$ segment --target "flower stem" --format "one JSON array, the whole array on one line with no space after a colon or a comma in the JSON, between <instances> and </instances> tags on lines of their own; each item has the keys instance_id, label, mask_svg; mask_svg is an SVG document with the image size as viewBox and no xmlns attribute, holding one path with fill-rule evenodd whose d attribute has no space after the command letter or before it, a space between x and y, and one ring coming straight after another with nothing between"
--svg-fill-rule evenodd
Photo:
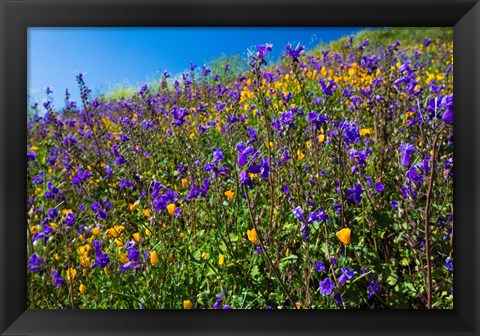
<instances>
[{"instance_id":1,"label":"flower stem","mask_svg":"<svg viewBox=\"0 0 480 336\"><path fill-rule=\"evenodd\" d=\"M252 210L248 194L248 192L245 186L244 187L244 191L247 202L248 207L252 224L256 232L258 237L258 241L260 246L269 266L277 279L282 289L286 295L291 304L294 309L296 309L296 305L290 294L286 288L277 270L270 259L259 235L259 232L253 216L253 210Z\"/></svg>"},{"instance_id":2,"label":"flower stem","mask_svg":"<svg viewBox=\"0 0 480 336\"><path fill-rule=\"evenodd\" d=\"M426 197L425 216L425 249L427 265L427 308L432 310L432 276L431 271L430 248L430 209L432 193L434 177L435 169L434 165L437 152L437 145L439 137L442 132L448 125L445 125L438 131L435 137L432 150L431 165L431 169L428 188Z\"/></svg>"}]
</instances>

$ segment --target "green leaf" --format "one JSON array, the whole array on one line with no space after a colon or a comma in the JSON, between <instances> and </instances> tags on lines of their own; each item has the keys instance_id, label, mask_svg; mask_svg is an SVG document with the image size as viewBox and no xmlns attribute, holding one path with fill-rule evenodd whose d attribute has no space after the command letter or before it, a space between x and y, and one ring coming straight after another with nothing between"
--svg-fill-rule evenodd
<instances>
[{"instance_id":1,"label":"green leaf","mask_svg":"<svg viewBox=\"0 0 480 336\"><path fill-rule=\"evenodd\" d=\"M236 234L232 233L231 235L230 233L230 240L233 242L235 242L239 241L240 237Z\"/></svg>"},{"instance_id":2,"label":"green leaf","mask_svg":"<svg viewBox=\"0 0 480 336\"><path fill-rule=\"evenodd\" d=\"M397 282L398 281L398 277L396 273L394 273L390 274L387 278L387 282L390 286L394 286Z\"/></svg>"},{"instance_id":3,"label":"green leaf","mask_svg":"<svg viewBox=\"0 0 480 336\"><path fill-rule=\"evenodd\" d=\"M251 272L250 272L252 277L255 278L260 274L260 272L258 266L259 265L254 265L251 270Z\"/></svg>"},{"instance_id":4,"label":"green leaf","mask_svg":"<svg viewBox=\"0 0 480 336\"><path fill-rule=\"evenodd\" d=\"M290 254L290 255L281 259L282 262L295 261L299 260L298 259L298 256L294 254Z\"/></svg>"}]
</instances>

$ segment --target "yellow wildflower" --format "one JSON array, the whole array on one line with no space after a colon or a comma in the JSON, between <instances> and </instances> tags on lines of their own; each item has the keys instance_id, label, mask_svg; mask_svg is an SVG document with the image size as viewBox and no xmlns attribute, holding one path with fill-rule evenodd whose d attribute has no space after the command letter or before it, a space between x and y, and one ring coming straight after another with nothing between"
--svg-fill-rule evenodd
<instances>
[{"instance_id":1,"label":"yellow wildflower","mask_svg":"<svg viewBox=\"0 0 480 336\"><path fill-rule=\"evenodd\" d=\"M108 232L108 236L111 238L115 238L125 230L125 227L121 225L115 225L114 227L107 230Z\"/></svg>"},{"instance_id":2,"label":"yellow wildflower","mask_svg":"<svg viewBox=\"0 0 480 336\"><path fill-rule=\"evenodd\" d=\"M171 203L167 205L167 210L170 216L173 216L175 212L176 206L174 203Z\"/></svg>"},{"instance_id":3,"label":"yellow wildflower","mask_svg":"<svg viewBox=\"0 0 480 336\"><path fill-rule=\"evenodd\" d=\"M115 244L119 247L123 246L123 242L119 239L115 239Z\"/></svg>"},{"instance_id":4,"label":"yellow wildflower","mask_svg":"<svg viewBox=\"0 0 480 336\"><path fill-rule=\"evenodd\" d=\"M341 242L345 245L349 244L351 241L351 230L348 228L344 228L342 229L336 233L336 235Z\"/></svg>"},{"instance_id":5,"label":"yellow wildflower","mask_svg":"<svg viewBox=\"0 0 480 336\"><path fill-rule=\"evenodd\" d=\"M414 116L414 113L412 112L407 112L405 115L403 123L403 126L405 126L408 120Z\"/></svg>"},{"instance_id":6,"label":"yellow wildflower","mask_svg":"<svg viewBox=\"0 0 480 336\"><path fill-rule=\"evenodd\" d=\"M363 128L362 130L361 128L359 132L360 136L370 135L372 130L371 128Z\"/></svg>"},{"instance_id":7,"label":"yellow wildflower","mask_svg":"<svg viewBox=\"0 0 480 336\"><path fill-rule=\"evenodd\" d=\"M135 204L131 204L129 205L129 209L132 213L133 212L138 208L138 204L134 203Z\"/></svg>"},{"instance_id":8,"label":"yellow wildflower","mask_svg":"<svg viewBox=\"0 0 480 336\"><path fill-rule=\"evenodd\" d=\"M182 187L186 187L188 184L188 180L185 178L184 177L181 181Z\"/></svg>"},{"instance_id":9,"label":"yellow wildflower","mask_svg":"<svg viewBox=\"0 0 480 336\"><path fill-rule=\"evenodd\" d=\"M100 227L96 227L92 229L92 233L95 235L98 235L100 232Z\"/></svg>"},{"instance_id":10,"label":"yellow wildflower","mask_svg":"<svg viewBox=\"0 0 480 336\"><path fill-rule=\"evenodd\" d=\"M145 209L141 212L147 217L150 217L151 215L151 213L149 209Z\"/></svg>"},{"instance_id":11,"label":"yellow wildflower","mask_svg":"<svg viewBox=\"0 0 480 336\"><path fill-rule=\"evenodd\" d=\"M37 233L38 233L39 229L38 226L34 225L35 226L32 226L28 229L30 229L30 233L33 235Z\"/></svg>"},{"instance_id":12,"label":"yellow wildflower","mask_svg":"<svg viewBox=\"0 0 480 336\"><path fill-rule=\"evenodd\" d=\"M75 277L77 272L74 268L69 268L66 273L66 277L68 282L72 281Z\"/></svg>"},{"instance_id":13,"label":"yellow wildflower","mask_svg":"<svg viewBox=\"0 0 480 336\"><path fill-rule=\"evenodd\" d=\"M298 160L302 161L305 157L305 156L301 150L297 150L297 154Z\"/></svg>"},{"instance_id":14,"label":"yellow wildflower","mask_svg":"<svg viewBox=\"0 0 480 336\"><path fill-rule=\"evenodd\" d=\"M148 228L145 229L145 233L147 236L151 236L152 233L150 229Z\"/></svg>"},{"instance_id":15,"label":"yellow wildflower","mask_svg":"<svg viewBox=\"0 0 480 336\"><path fill-rule=\"evenodd\" d=\"M86 286L81 283L79 287L79 289L80 293L84 294L85 293L87 288L86 287Z\"/></svg>"},{"instance_id":16,"label":"yellow wildflower","mask_svg":"<svg viewBox=\"0 0 480 336\"><path fill-rule=\"evenodd\" d=\"M140 242L140 238L141 238L139 233L137 232L132 235L134 239L136 242Z\"/></svg>"},{"instance_id":17,"label":"yellow wildflower","mask_svg":"<svg viewBox=\"0 0 480 336\"><path fill-rule=\"evenodd\" d=\"M159 261L157 252L156 251L152 251L154 252L151 252L150 257L150 261L152 265L154 265L158 264Z\"/></svg>"},{"instance_id":18,"label":"yellow wildflower","mask_svg":"<svg viewBox=\"0 0 480 336\"><path fill-rule=\"evenodd\" d=\"M186 309L190 309L192 308L192 304L190 300L184 300L183 303L183 308Z\"/></svg>"},{"instance_id":19,"label":"yellow wildflower","mask_svg":"<svg viewBox=\"0 0 480 336\"><path fill-rule=\"evenodd\" d=\"M128 263L128 261L129 261L127 257L126 252L119 251L119 258L120 262L124 263L122 264Z\"/></svg>"},{"instance_id":20,"label":"yellow wildflower","mask_svg":"<svg viewBox=\"0 0 480 336\"><path fill-rule=\"evenodd\" d=\"M83 256L84 255L89 254L87 253L91 250L91 246L88 244L84 244L86 245L83 245L77 248L77 252L81 255Z\"/></svg>"},{"instance_id":21,"label":"yellow wildflower","mask_svg":"<svg viewBox=\"0 0 480 336\"><path fill-rule=\"evenodd\" d=\"M259 242L258 236L256 232L255 228L250 229L252 230L247 230L247 234L248 238L249 241L254 244L258 244Z\"/></svg>"},{"instance_id":22,"label":"yellow wildflower","mask_svg":"<svg viewBox=\"0 0 480 336\"><path fill-rule=\"evenodd\" d=\"M234 192L233 192L230 190L229 190L225 192L225 194L231 202L234 198Z\"/></svg>"},{"instance_id":23,"label":"yellow wildflower","mask_svg":"<svg viewBox=\"0 0 480 336\"><path fill-rule=\"evenodd\" d=\"M223 266L225 262L225 256L223 254L219 254L219 260L218 262L219 266Z\"/></svg>"},{"instance_id":24,"label":"yellow wildflower","mask_svg":"<svg viewBox=\"0 0 480 336\"><path fill-rule=\"evenodd\" d=\"M201 256L202 258L202 259L206 260L208 257L207 253L205 252L203 252Z\"/></svg>"}]
</instances>

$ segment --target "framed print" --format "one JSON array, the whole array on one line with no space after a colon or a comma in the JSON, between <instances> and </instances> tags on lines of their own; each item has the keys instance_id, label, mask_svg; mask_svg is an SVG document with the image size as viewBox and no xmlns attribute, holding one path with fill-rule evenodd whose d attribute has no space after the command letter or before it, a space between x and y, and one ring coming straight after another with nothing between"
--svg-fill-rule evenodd
<instances>
[{"instance_id":1,"label":"framed print","mask_svg":"<svg viewBox=\"0 0 480 336\"><path fill-rule=\"evenodd\" d=\"M480 6L477 1L335 1L140 1L1 1L1 222L0 331L2 335L82 334L219 334L223 335L330 334L402 334L479 335L479 172Z\"/></svg>"}]
</instances>

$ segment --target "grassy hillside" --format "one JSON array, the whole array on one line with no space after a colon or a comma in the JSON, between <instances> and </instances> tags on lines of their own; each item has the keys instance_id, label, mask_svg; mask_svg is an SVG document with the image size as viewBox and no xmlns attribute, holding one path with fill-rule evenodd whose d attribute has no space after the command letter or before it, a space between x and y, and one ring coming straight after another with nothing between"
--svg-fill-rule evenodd
<instances>
[{"instance_id":1,"label":"grassy hillside","mask_svg":"<svg viewBox=\"0 0 480 336\"><path fill-rule=\"evenodd\" d=\"M113 93L100 99L91 95L82 73L77 78L83 101L77 105L68 103L63 113L56 113L49 104L28 123L27 169L28 253L28 308L267 309L431 308L446 309L453 308L453 46L451 29L395 29L366 32L336 41L305 54L302 47L285 46L285 58L273 65L266 61L272 46L260 44L248 62L248 71L241 72L218 61L212 69L205 67L171 78L165 73L156 83Z\"/></svg>"}]
</instances>

